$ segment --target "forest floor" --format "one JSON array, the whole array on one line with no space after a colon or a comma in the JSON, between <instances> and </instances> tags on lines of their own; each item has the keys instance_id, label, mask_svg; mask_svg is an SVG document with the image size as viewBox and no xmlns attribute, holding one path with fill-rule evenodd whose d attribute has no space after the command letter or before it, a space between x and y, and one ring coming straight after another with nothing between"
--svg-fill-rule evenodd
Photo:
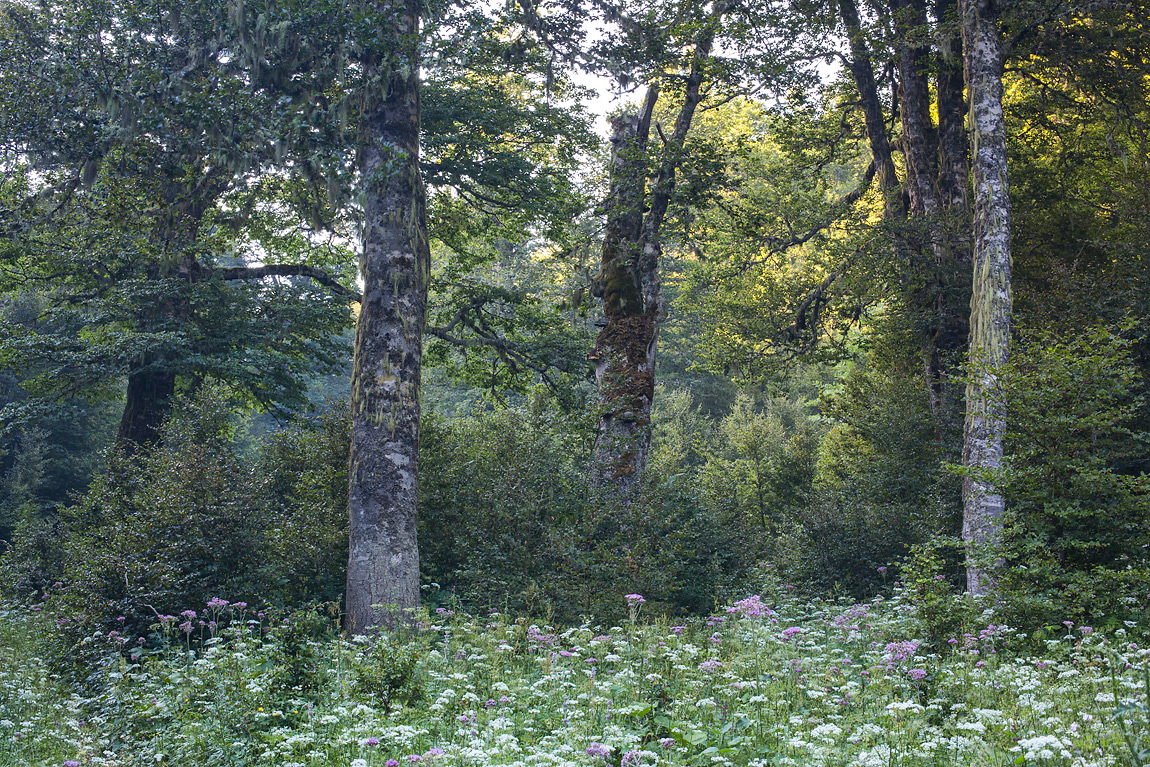
<instances>
[{"instance_id":1,"label":"forest floor","mask_svg":"<svg viewBox=\"0 0 1150 767\"><path fill-rule=\"evenodd\" d=\"M114 635L85 696L62 682L38 648L51 623L43 614L14 606L0 612L0 764L7 766L266 765L285 767L411 767L415 764L487 766L815 765L853 767L1038 764L1075 766L1150 764L1148 631L1135 625L1104 633L1068 625L1063 635L1039 643L1004 626L988 625L978 632L928 641L924 626L901 596L862 603L803 602L782 590L740 601L710 617L676 623L647 619L636 594L631 597L631 618L616 626L557 628L501 615L467 616L439 608L413 636L374 643L334 638L307 640L296 625L214 599L215 607L163 623L172 639L154 651Z\"/></svg>"}]
</instances>

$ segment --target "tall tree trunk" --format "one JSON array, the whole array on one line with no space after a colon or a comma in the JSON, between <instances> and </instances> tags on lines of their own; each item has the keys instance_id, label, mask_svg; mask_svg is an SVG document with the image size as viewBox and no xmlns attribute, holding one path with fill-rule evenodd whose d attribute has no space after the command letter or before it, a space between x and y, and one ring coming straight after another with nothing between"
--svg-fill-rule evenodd
<instances>
[{"instance_id":1,"label":"tall tree trunk","mask_svg":"<svg viewBox=\"0 0 1150 767\"><path fill-rule=\"evenodd\" d=\"M349 479L350 547L346 595L347 629L354 634L363 634L376 627L406 624L419 603L419 569L416 533L417 468L419 439L421 357L430 256L426 231L425 196L418 166L420 105L417 44L420 2L404 0L393 5L380 3L376 8L392 23L381 31L377 49L365 61L365 82L379 81L378 92L368 95L360 162L365 194L363 248L360 267L365 286L357 325L352 386L352 424Z\"/></svg>"},{"instance_id":2,"label":"tall tree trunk","mask_svg":"<svg viewBox=\"0 0 1150 767\"><path fill-rule=\"evenodd\" d=\"M599 278L602 294L605 323L588 358L594 365L601 410L599 431L591 466L593 481L600 485L628 489L644 470L650 439L650 414L654 391L654 371L657 331L662 305L658 284L658 262L641 258L644 208L646 201L647 151L650 123L659 90L652 86L640 111L625 112L612 119L610 191ZM648 292L653 285L654 297Z\"/></svg>"},{"instance_id":3,"label":"tall tree trunk","mask_svg":"<svg viewBox=\"0 0 1150 767\"><path fill-rule=\"evenodd\" d=\"M967 387L967 407L964 434L964 465L975 474L964 478L963 493L964 507L963 538L968 547L967 571L969 593L983 595L994 586L990 575L983 567L980 555L999 539L1005 502L984 475L1002 467L1004 416L994 393L999 369L1008 359L1012 303L1011 284L1010 212L1004 118L1002 102L1003 49L993 0L962 0L965 65L973 149L974 195L973 277L971 304L969 360L973 371Z\"/></svg>"},{"instance_id":4,"label":"tall tree trunk","mask_svg":"<svg viewBox=\"0 0 1150 767\"><path fill-rule=\"evenodd\" d=\"M941 376L949 362L965 351L969 342L969 307L971 239L968 145L965 117L962 40L955 0L938 0L935 6L939 32L937 66L937 99L939 122L938 190L942 216L942 233L949 255L949 262L940 274L941 282L938 300L938 327L934 346L940 358L937 367Z\"/></svg>"},{"instance_id":5,"label":"tall tree trunk","mask_svg":"<svg viewBox=\"0 0 1150 767\"><path fill-rule=\"evenodd\" d=\"M847 33L851 58L848 65L860 97L868 143L872 153L880 188L883 194L887 216L901 218L905 213L905 205L902 198L874 73L872 57L867 46L855 0L839 0L840 13Z\"/></svg>"},{"instance_id":6,"label":"tall tree trunk","mask_svg":"<svg viewBox=\"0 0 1150 767\"><path fill-rule=\"evenodd\" d=\"M627 491L644 472L650 444L650 417L653 400L658 329L666 311L660 283L661 230L675 185L675 176L684 156L686 140L695 113L704 96L702 86L711 57L715 33L730 4L727 0L716 0L697 38L680 108L649 193L646 189L646 160L650 123L658 95L658 85L651 86L641 111L620 116L613 121L610 207L604 241L600 276L606 323L588 357L594 363L602 411L599 434L591 465L592 478L597 484Z\"/></svg>"},{"instance_id":7,"label":"tall tree trunk","mask_svg":"<svg viewBox=\"0 0 1150 767\"><path fill-rule=\"evenodd\" d=\"M174 400L176 376L174 372L157 368L155 358L150 357L140 363L130 366L125 403L116 440L117 447L130 453L154 445L159 439L161 426L170 411Z\"/></svg>"},{"instance_id":8,"label":"tall tree trunk","mask_svg":"<svg viewBox=\"0 0 1150 767\"><path fill-rule=\"evenodd\" d=\"M912 304L915 310L915 326L922 345L923 366L927 381L930 409L940 425L948 408L944 408L947 352L941 347L948 332L945 301L947 275L955 271L950 238L946 236L942 215L939 136L931 115L931 97L928 78L931 62L925 0L894 0L895 26L897 33L900 113L903 132L902 139L910 217L915 226L909 229L913 242L909 249L917 279L912 296Z\"/></svg>"},{"instance_id":9,"label":"tall tree trunk","mask_svg":"<svg viewBox=\"0 0 1150 767\"><path fill-rule=\"evenodd\" d=\"M930 63L925 0L894 0L896 28L900 41L898 45L899 99L903 136L903 147L906 165L906 181L909 203L909 211L913 216L934 218L940 209L936 186L938 159L938 135L931 116L931 97L927 75ZM930 235L932 249L939 247L933 230ZM931 221L927 225L934 228Z\"/></svg>"},{"instance_id":10,"label":"tall tree trunk","mask_svg":"<svg viewBox=\"0 0 1150 767\"><path fill-rule=\"evenodd\" d=\"M939 197L945 211L961 211L965 216L969 210L968 167L968 146L965 126L966 108L964 96L963 52L961 31L958 24L956 0L936 0L935 13L938 24L937 91L939 154ZM968 235L964 234L969 251Z\"/></svg>"}]
</instances>

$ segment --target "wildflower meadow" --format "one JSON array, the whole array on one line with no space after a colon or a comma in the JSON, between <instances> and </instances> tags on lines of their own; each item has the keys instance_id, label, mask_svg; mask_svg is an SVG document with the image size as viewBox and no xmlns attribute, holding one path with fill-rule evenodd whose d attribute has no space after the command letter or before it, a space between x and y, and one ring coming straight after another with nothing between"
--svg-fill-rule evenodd
<instances>
[{"instance_id":1,"label":"wildflower meadow","mask_svg":"<svg viewBox=\"0 0 1150 767\"><path fill-rule=\"evenodd\" d=\"M1082 767L1150 764L1147 703L1150 686L1150 643L1145 628L1132 624L1107 633L1067 622L1062 633L1037 643L984 613L982 629L929 642L915 608L899 593L865 602L803 601L777 586L690 621L647 618L641 594L619 595L629 609L623 625L556 627L500 614L466 615L441 607L418 617L418 626L401 636L339 638L337 617L312 611L277 617L219 597L176 616L159 616L150 636L93 635L89 643L99 648L99 672L82 685L67 685L34 649L56 619L44 610L11 607L0 612L0 764L54 767L154 765L274 765L278 767L409 767L419 765L602 767L654 767L658 765L885 767L1034 764Z\"/></svg>"}]
</instances>

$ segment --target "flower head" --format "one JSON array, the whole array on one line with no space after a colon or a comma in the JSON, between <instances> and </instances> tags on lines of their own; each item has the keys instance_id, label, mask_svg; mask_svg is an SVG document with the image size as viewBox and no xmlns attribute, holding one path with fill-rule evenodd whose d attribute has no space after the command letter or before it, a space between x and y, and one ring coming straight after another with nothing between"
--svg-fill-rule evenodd
<instances>
[{"instance_id":1,"label":"flower head","mask_svg":"<svg viewBox=\"0 0 1150 767\"><path fill-rule=\"evenodd\" d=\"M610 746L597 742L593 742L585 749L585 753L590 756L606 759L610 756L612 749Z\"/></svg>"}]
</instances>

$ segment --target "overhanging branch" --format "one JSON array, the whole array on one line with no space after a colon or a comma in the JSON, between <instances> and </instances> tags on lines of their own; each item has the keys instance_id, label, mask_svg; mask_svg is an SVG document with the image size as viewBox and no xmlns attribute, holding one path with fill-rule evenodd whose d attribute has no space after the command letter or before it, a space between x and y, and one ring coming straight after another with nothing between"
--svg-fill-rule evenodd
<instances>
[{"instance_id":1,"label":"overhanging branch","mask_svg":"<svg viewBox=\"0 0 1150 767\"><path fill-rule=\"evenodd\" d=\"M220 279L230 281L259 279L269 277L307 277L330 289L332 293L355 302L362 302L361 294L346 287L330 274L319 268L303 264L273 264L255 267L240 267L209 269L203 270L201 279Z\"/></svg>"}]
</instances>

